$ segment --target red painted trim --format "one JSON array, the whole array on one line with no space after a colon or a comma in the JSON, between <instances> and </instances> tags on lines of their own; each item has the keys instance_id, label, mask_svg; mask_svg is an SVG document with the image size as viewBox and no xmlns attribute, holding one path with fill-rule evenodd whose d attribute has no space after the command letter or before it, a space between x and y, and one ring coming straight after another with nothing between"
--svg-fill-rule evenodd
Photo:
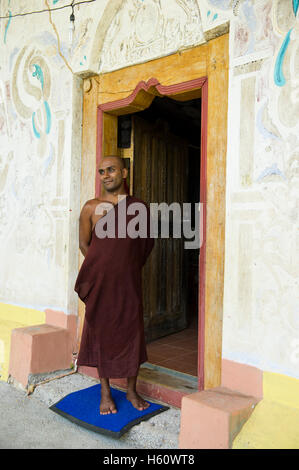
<instances>
[{"instance_id":1,"label":"red painted trim","mask_svg":"<svg viewBox=\"0 0 299 470\"><path fill-rule=\"evenodd\" d=\"M202 87L202 100L201 133L201 161L200 184L200 194L201 210L203 211L202 222L202 232L201 230L202 243L200 248L199 271L199 289L198 322L198 386L199 390L204 390L204 359L205 337L205 286L206 264L206 218L207 202L206 198L207 188L207 131L208 127L207 123L208 115L208 80L206 79Z\"/></svg>"},{"instance_id":2,"label":"red painted trim","mask_svg":"<svg viewBox=\"0 0 299 470\"><path fill-rule=\"evenodd\" d=\"M145 396L158 400L175 407L181 408L181 402L183 397L188 395L193 392L187 393L183 392L177 389L172 389L162 384L158 383L152 383L144 381L138 377L137 384L137 392ZM110 379L111 385L115 385L125 390L127 389L127 379Z\"/></svg>"},{"instance_id":3,"label":"red painted trim","mask_svg":"<svg viewBox=\"0 0 299 470\"><path fill-rule=\"evenodd\" d=\"M191 91L192 89L196 89L201 88L206 80L205 76L204 78L195 79L177 84L166 86L160 84L157 79L153 78L149 79L147 82L143 81L139 82L135 89L128 97L118 100L105 103L98 106L102 111L106 112L117 109L120 109L129 105L133 102L138 94L141 90L147 91L151 88L155 88L161 95L165 95L169 96L175 94L186 91L186 90Z\"/></svg>"},{"instance_id":4,"label":"red painted trim","mask_svg":"<svg viewBox=\"0 0 299 470\"><path fill-rule=\"evenodd\" d=\"M201 164L200 187L200 201L202 205L203 214L202 243L200 250L199 265L199 294L198 317L198 386L199 390L204 390L204 344L205 312L205 290L206 256L206 209L207 177L207 124L208 102L208 82L207 77L203 77L173 85L165 86L160 84L157 79L151 77L147 82L143 81L139 82L135 89L128 97L99 105L97 116L98 121L97 138L96 163L98 168L102 153L103 125L103 112L124 108L132 103L140 90L148 91L152 87L156 89L161 96L168 96L182 92L194 90L202 87L202 107L201 142ZM95 193L97 197L100 193L100 182L98 170L96 171L95 188Z\"/></svg>"},{"instance_id":5,"label":"red painted trim","mask_svg":"<svg viewBox=\"0 0 299 470\"><path fill-rule=\"evenodd\" d=\"M177 84L166 86L164 86L160 84L156 86L156 88L160 94L169 96L173 94L177 94L184 91L190 91L193 89L195 90L201 88L204 84L206 80L206 77L201 77L203 78L199 78Z\"/></svg>"},{"instance_id":6,"label":"red painted trim","mask_svg":"<svg viewBox=\"0 0 299 470\"><path fill-rule=\"evenodd\" d=\"M140 90L148 91L151 87L157 87L159 84L158 80L154 78L150 78L147 82L143 81L140 81L137 85L133 92L127 97L119 100L109 102L99 105L99 106L102 110L107 112L108 111L116 109L120 109L125 107L131 104L135 99Z\"/></svg>"}]
</instances>

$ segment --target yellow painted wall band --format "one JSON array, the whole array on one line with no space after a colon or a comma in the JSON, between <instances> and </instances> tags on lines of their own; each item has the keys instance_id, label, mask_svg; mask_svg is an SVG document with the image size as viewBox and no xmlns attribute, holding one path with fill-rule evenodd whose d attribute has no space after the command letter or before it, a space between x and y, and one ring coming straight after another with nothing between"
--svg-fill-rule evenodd
<instances>
[{"instance_id":1,"label":"yellow painted wall band","mask_svg":"<svg viewBox=\"0 0 299 470\"><path fill-rule=\"evenodd\" d=\"M299 409L299 379L294 378L284 375L276 373L268 372L263 372L263 387L264 399L271 401L278 402L287 406Z\"/></svg>"},{"instance_id":2,"label":"yellow painted wall band","mask_svg":"<svg viewBox=\"0 0 299 470\"><path fill-rule=\"evenodd\" d=\"M13 304L0 303L0 321L3 320L20 323L27 325L31 325L40 323L44 323L46 315L44 311L40 311L32 308L28 308L20 306L12 305Z\"/></svg>"}]
</instances>

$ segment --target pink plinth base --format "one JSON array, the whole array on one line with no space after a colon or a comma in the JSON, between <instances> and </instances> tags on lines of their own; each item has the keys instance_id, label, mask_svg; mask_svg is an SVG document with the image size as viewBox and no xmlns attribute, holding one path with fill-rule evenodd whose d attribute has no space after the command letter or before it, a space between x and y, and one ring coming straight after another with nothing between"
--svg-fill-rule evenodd
<instances>
[{"instance_id":1,"label":"pink plinth base","mask_svg":"<svg viewBox=\"0 0 299 470\"><path fill-rule=\"evenodd\" d=\"M181 425L179 441L179 448L184 449L228 449L232 447L233 440L240 431L243 425L247 420L258 402L258 398L244 395L235 391L222 387L216 388L199 392L183 397L182 401L181 416Z\"/></svg>"},{"instance_id":2,"label":"pink plinth base","mask_svg":"<svg viewBox=\"0 0 299 470\"><path fill-rule=\"evenodd\" d=\"M57 370L70 368L72 363L72 355L75 350L77 335L77 317L73 315L67 315L62 312L58 312L50 310L46 310L46 323L44 324L14 329L11 336L11 346L9 370L9 375L24 387L26 388L28 384L28 378L30 374L47 373Z\"/></svg>"},{"instance_id":3,"label":"pink plinth base","mask_svg":"<svg viewBox=\"0 0 299 470\"><path fill-rule=\"evenodd\" d=\"M230 389L235 390L246 395L253 396L259 398L263 398L263 371L255 367L248 365L225 359L222 359L222 369L221 386L226 387Z\"/></svg>"}]
</instances>

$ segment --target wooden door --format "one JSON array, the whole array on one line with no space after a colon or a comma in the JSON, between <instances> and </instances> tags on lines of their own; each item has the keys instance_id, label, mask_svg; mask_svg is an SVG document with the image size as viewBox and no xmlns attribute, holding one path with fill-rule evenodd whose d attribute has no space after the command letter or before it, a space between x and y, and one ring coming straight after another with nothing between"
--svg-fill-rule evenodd
<instances>
[{"instance_id":1,"label":"wooden door","mask_svg":"<svg viewBox=\"0 0 299 470\"><path fill-rule=\"evenodd\" d=\"M188 145L186 141L170 133L166 122L159 120L155 123L151 123L144 120L137 115L133 115L134 139L134 179L133 194L149 204L166 202L168 204L178 202L182 208L182 203L187 201L187 185ZM146 339L149 342L162 336L182 330L187 326L186 311L186 289L187 277L184 271L184 238L173 238L172 229L170 224L169 238L156 238L153 251L143 270L143 298Z\"/></svg>"}]
</instances>

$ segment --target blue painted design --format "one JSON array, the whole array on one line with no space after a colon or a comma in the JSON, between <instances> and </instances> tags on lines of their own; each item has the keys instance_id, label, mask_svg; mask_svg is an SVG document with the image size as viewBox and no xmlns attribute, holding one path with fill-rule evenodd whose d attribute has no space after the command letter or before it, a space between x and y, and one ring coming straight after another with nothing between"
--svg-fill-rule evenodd
<instances>
[{"instance_id":1,"label":"blue painted design","mask_svg":"<svg viewBox=\"0 0 299 470\"><path fill-rule=\"evenodd\" d=\"M86 55L84 55L84 62L86 62L87 58L86 59ZM82 60L80 63L81 66L84 65Z\"/></svg>"},{"instance_id":2,"label":"blue painted design","mask_svg":"<svg viewBox=\"0 0 299 470\"><path fill-rule=\"evenodd\" d=\"M59 0L53 0L53 4L54 6L57 2L58 3Z\"/></svg>"},{"instance_id":3,"label":"blue painted design","mask_svg":"<svg viewBox=\"0 0 299 470\"><path fill-rule=\"evenodd\" d=\"M274 80L276 85L281 87L285 85L286 81L282 70L284 58L288 45L290 41L290 35L293 28L291 28L288 32L284 40L280 49L275 63L274 74Z\"/></svg>"},{"instance_id":4,"label":"blue painted design","mask_svg":"<svg viewBox=\"0 0 299 470\"><path fill-rule=\"evenodd\" d=\"M299 5L299 0L294 0L292 1L293 5L293 10L296 17L297 13Z\"/></svg>"},{"instance_id":5,"label":"blue painted design","mask_svg":"<svg viewBox=\"0 0 299 470\"><path fill-rule=\"evenodd\" d=\"M51 115L50 108L47 101L44 101L44 104L46 112L47 119L46 134L49 134L51 127Z\"/></svg>"},{"instance_id":6,"label":"blue painted design","mask_svg":"<svg viewBox=\"0 0 299 470\"><path fill-rule=\"evenodd\" d=\"M46 114L46 121L47 121L45 130L46 134L49 134L51 127L51 114L49 105L47 101L44 101L44 105ZM34 133L34 135L38 138L42 137L41 136L39 132L37 131L35 123L35 112L33 112L32 117L32 125Z\"/></svg>"},{"instance_id":7,"label":"blue painted design","mask_svg":"<svg viewBox=\"0 0 299 470\"><path fill-rule=\"evenodd\" d=\"M215 13L210 21L215 21L218 17L218 13ZM211 14L211 10L208 10L207 14L207 18L209 18Z\"/></svg>"},{"instance_id":8,"label":"blue painted design","mask_svg":"<svg viewBox=\"0 0 299 470\"><path fill-rule=\"evenodd\" d=\"M4 42L6 45L7 32L11 22L12 13L9 9L9 18L5 28L4 38Z\"/></svg>"},{"instance_id":9,"label":"blue painted design","mask_svg":"<svg viewBox=\"0 0 299 470\"><path fill-rule=\"evenodd\" d=\"M277 167L277 163L275 163L270 167L268 167L264 169L257 179L257 181L260 181L267 176L273 175L277 175L283 177L285 180L286 178L279 168Z\"/></svg>"},{"instance_id":10,"label":"blue painted design","mask_svg":"<svg viewBox=\"0 0 299 470\"><path fill-rule=\"evenodd\" d=\"M33 65L35 68L35 70L32 75L33 77L37 77L37 78L41 83L42 89L43 91L44 85L44 77L43 72L41 68L38 64L33 64Z\"/></svg>"},{"instance_id":11,"label":"blue painted design","mask_svg":"<svg viewBox=\"0 0 299 470\"><path fill-rule=\"evenodd\" d=\"M33 131L36 137L39 138L40 138L40 134L37 130L35 124L35 114L37 113L33 112L32 117L32 123Z\"/></svg>"}]
</instances>

